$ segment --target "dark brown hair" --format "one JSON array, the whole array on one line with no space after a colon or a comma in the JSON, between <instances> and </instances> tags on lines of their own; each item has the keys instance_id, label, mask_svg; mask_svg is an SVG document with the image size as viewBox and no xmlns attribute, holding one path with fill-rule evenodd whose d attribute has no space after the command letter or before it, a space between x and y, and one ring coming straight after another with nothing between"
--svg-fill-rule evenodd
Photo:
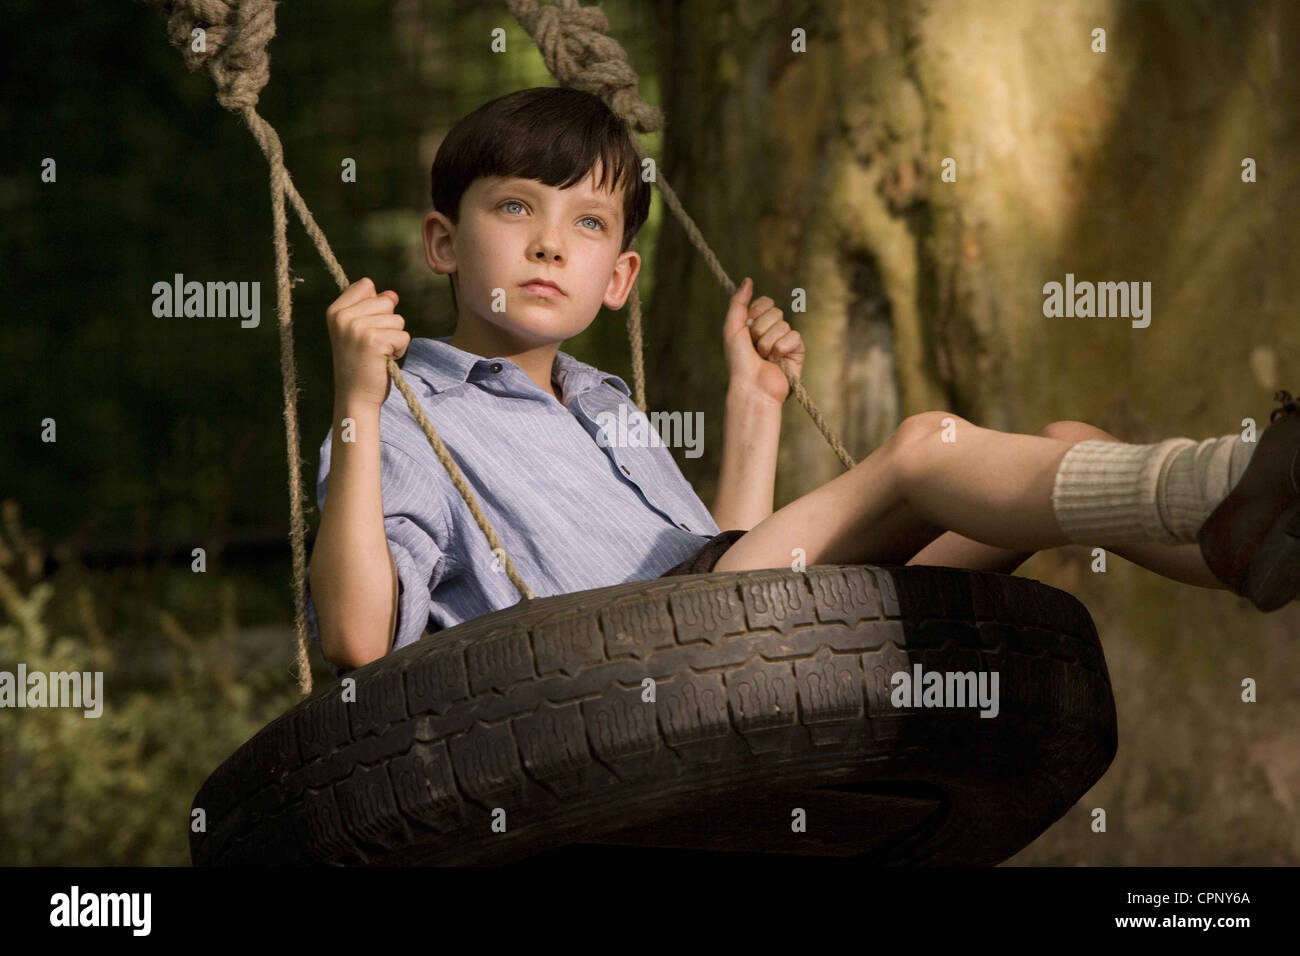
<instances>
[{"instance_id":1,"label":"dark brown hair","mask_svg":"<svg viewBox=\"0 0 1300 956\"><path fill-rule=\"evenodd\" d=\"M434 208L458 224L461 198L475 179L492 176L533 179L555 188L568 188L588 176L599 158L602 168L597 187L623 193L623 236L620 251L625 253L649 214L651 186L640 177L640 161L628 127L597 95L566 87L534 87L513 92L485 103L458 121L441 143L431 169L431 195Z\"/></svg>"}]
</instances>

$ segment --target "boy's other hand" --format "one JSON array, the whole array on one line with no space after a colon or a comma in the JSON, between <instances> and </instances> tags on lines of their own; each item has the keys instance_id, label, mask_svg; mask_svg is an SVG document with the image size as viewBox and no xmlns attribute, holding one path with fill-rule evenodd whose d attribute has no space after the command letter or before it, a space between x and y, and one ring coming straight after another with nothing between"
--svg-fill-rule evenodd
<instances>
[{"instance_id":1,"label":"boy's other hand","mask_svg":"<svg viewBox=\"0 0 1300 956\"><path fill-rule=\"evenodd\" d=\"M752 280L747 276L732 297L724 325L724 340L729 377L729 389L760 396L778 403L783 402L789 393L789 385L779 363L782 359L797 378L801 374L805 352L801 336L784 321L782 311L774 307L774 301L766 295L750 303L753 288Z\"/></svg>"},{"instance_id":2,"label":"boy's other hand","mask_svg":"<svg viewBox=\"0 0 1300 956\"><path fill-rule=\"evenodd\" d=\"M326 314L332 349L336 400L358 400L382 406L392 385L387 370L387 357L400 358L409 346L410 334L404 331L404 319L393 311L399 297L396 292L390 290L377 294L372 279L365 277L348 286L328 308Z\"/></svg>"}]
</instances>

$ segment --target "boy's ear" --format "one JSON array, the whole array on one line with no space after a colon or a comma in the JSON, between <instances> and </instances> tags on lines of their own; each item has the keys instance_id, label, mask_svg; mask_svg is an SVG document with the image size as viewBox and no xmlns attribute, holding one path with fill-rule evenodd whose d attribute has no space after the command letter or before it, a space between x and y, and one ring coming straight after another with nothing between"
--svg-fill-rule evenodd
<instances>
[{"instance_id":1,"label":"boy's ear","mask_svg":"<svg viewBox=\"0 0 1300 956\"><path fill-rule=\"evenodd\" d=\"M603 302L608 309L615 310L622 308L635 284L641 265L641 258L637 252L630 250L621 254L616 262Z\"/></svg>"},{"instance_id":2,"label":"boy's ear","mask_svg":"<svg viewBox=\"0 0 1300 956\"><path fill-rule=\"evenodd\" d=\"M457 268L453 239L455 234L456 226L443 214L435 209L431 209L424 218L422 231L427 263L432 271L439 274L450 274L455 272Z\"/></svg>"}]
</instances>

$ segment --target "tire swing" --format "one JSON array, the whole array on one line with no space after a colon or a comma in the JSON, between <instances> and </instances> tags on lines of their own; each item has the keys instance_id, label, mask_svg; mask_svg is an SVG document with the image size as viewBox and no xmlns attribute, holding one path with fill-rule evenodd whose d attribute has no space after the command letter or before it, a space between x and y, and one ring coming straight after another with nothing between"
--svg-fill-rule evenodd
<instances>
[{"instance_id":1,"label":"tire swing","mask_svg":"<svg viewBox=\"0 0 1300 956\"><path fill-rule=\"evenodd\" d=\"M344 704L336 684L312 692L305 615L305 554L285 207L287 197L341 290L350 283L286 171L279 137L254 107L270 73L266 45L275 33L273 0L147 0L168 17L168 36L193 68L211 72L220 104L242 116L269 161L286 431L299 681L306 698L254 735L208 777L192 805L205 811L208 830L190 835L193 863L201 865L427 865L590 859L654 847L854 857L871 864L992 865L1011 857L1057 820L1102 776L1117 750L1116 714L1106 665L1092 618L1077 598L1032 580L1004 574L925 566L837 565L686 575L536 599L506 554L504 568L524 599L514 606L433 634L352 672L357 700ZM660 128L663 114L639 100L637 79L599 7L506 0L560 82L599 95L639 133ZM387 370L491 545L505 549L392 358ZM660 174L659 192L728 293L736 288ZM637 406L645 412L639 297L630 295L629 326ZM971 691L969 706L934 706L921 678L932 671L947 675L947 688ZM789 384L847 468L855 464L787 367ZM975 703L975 683L953 675L988 678L996 704ZM894 703L898 671L917 682L910 698Z\"/></svg>"}]
</instances>

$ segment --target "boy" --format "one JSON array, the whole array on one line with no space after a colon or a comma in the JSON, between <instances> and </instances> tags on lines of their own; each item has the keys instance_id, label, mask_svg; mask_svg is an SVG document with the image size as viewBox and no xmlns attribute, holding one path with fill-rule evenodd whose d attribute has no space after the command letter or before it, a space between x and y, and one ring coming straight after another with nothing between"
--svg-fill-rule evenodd
<instances>
[{"instance_id":1,"label":"boy","mask_svg":"<svg viewBox=\"0 0 1300 956\"><path fill-rule=\"evenodd\" d=\"M443 141L432 168L433 207L424 220L425 255L433 272L449 275L458 319L453 336L412 340L395 310L399 296L364 279L346 289L327 311L335 368L334 428L322 444L318 496L323 513L310 568L308 612L312 635L337 673L366 664L420 636L517 603L519 596L386 373L386 357L405 358L403 372L524 577L538 597L675 574L791 566L793 549L802 548L806 564L851 563L929 564L1010 572L1037 550L1073 543L1100 545L1174 580L1246 593L1264 610L1283 605L1300 587L1300 409L1287 394L1257 446L1234 435L1198 442L1180 437L1152 445L1130 445L1084 423L1058 421L1034 436L999 433L937 410L912 416L859 465L774 513L773 492L781 407L789 388L777 360L801 370L804 344L768 296L752 302L748 278L732 298L722 330L729 378L719 485L712 513L697 498L665 446L604 443L597 421L622 406L637 416L625 382L559 351L559 344L589 327L600 307L622 308L641 265L630 243L647 216L650 198L627 129L597 97L571 89L536 87L493 100L462 119ZM341 441L345 418L353 440Z\"/></svg>"}]
</instances>

